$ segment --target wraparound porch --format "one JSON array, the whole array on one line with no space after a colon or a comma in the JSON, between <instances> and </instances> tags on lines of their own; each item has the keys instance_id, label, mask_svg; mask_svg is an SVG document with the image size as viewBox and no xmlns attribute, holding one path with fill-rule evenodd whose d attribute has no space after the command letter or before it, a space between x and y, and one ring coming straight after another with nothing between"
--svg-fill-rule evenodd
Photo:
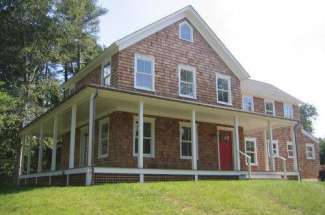
<instances>
[{"instance_id":1,"label":"wraparound porch","mask_svg":"<svg viewBox=\"0 0 325 215\"><path fill-rule=\"evenodd\" d=\"M64 133L68 136L67 165L62 167L64 175L81 165L77 162L80 146L80 139L77 134L80 127L87 125L88 134L86 143L88 155L82 165L91 170L85 173L86 184L94 184L95 172L99 168L106 168L108 174L127 174L114 172L118 169L130 171L130 175L138 175L140 183L144 181L146 175L182 175L193 176L196 180L203 172L212 176L247 176L248 172L243 170L249 170L243 155L245 151L240 143L243 139L240 134L242 130L249 131L264 130L272 134L272 129L284 127L293 127L294 121L239 111L226 107L207 105L189 101L171 99L140 93L129 92L113 89L93 87L88 87L76 94L56 108L33 123L22 131L22 135L38 137L39 143L37 170L39 175L48 170L43 168L43 153L44 147L42 143L45 137L53 138L51 165L52 173L57 170L57 143ZM108 158L106 162L98 158L97 130L98 120L117 112L131 114L141 122L137 124L138 135L137 139L139 151L135 157L132 151L123 151L120 157L116 157L118 150L115 151L110 138L108 146ZM168 134L168 127L172 127L174 123L184 122L190 125L191 133L191 156L183 161L184 165L180 165L175 169L174 165L167 166L162 163L177 163L181 158L180 149L175 153L171 154L161 153L168 148L160 148L155 144L153 150L154 158L146 157L141 149L145 141L143 123L146 117L152 118L175 119L168 124L155 129L157 131L154 139L164 143L168 146L171 140L162 133ZM232 169L224 172L220 165L221 159L219 148L215 150L215 165L211 164L211 168L200 165L201 160L212 154L204 154L201 148L214 140L219 147L219 128L232 131L231 140ZM271 158L272 154L268 153L270 144L263 150L266 158L264 171L258 173L269 172L276 173L273 160L278 158ZM213 124L215 131L215 137L211 133L204 136L210 140L205 140L198 134L202 125ZM32 176L30 165L30 153L26 149L27 160L26 171L21 170L21 177ZM123 136L135 136L131 133L118 135L123 127L116 128L110 137L115 135L116 146ZM145 164L154 160L159 160L156 165L150 167ZM127 141L130 145L134 145L132 137ZM110 122L118 122L118 117L114 120L110 116ZM115 160L123 160L128 162L120 164ZM166 171L165 174L154 174L158 171ZM125 127L132 127L132 123L126 123ZM180 136L176 134L173 140L178 137L178 148ZM293 170L291 174L298 174ZM23 158L21 164L25 163Z\"/></svg>"}]
</instances>

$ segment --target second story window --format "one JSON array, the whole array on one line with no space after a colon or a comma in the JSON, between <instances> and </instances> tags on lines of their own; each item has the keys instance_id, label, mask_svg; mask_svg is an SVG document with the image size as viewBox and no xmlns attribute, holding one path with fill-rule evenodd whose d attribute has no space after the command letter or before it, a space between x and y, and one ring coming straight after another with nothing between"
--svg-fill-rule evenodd
<instances>
[{"instance_id":1,"label":"second story window","mask_svg":"<svg viewBox=\"0 0 325 215\"><path fill-rule=\"evenodd\" d=\"M217 73L216 78L216 84L217 102L223 104L230 105L232 104L231 97L231 77L229 76Z\"/></svg>"},{"instance_id":2,"label":"second story window","mask_svg":"<svg viewBox=\"0 0 325 215\"><path fill-rule=\"evenodd\" d=\"M179 75L179 95L183 97L194 98L196 97L196 86L195 82L196 82L195 68L188 66L183 65L179 65L178 67Z\"/></svg>"},{"instance_id":3,"label":"second story window","mask_svg":"<svg viewBox=\"0 0 325 215\"><path fill-rule=\"evenodd\" d=\"M111 66L110 64L106 64L103 66L102 73L102 84L106 86L110 86L111 84Z\"/></svg>"},{"instance_id":4,"label":"second story window","mask_svg":"<svg viewBox=\"0 0 325 215\"><path fill-rule=\"evenodd\" d=\"M272 101L265 101L265 113L268 115L275 116L275 111L274 102Z\"/></svg>"},{"instance_id":5,"label":"second story window","mask_svg":"<svg viewBox=\"0 0 325 215\"><path fill-rule=\"evenodd\" d=\"M154 67L154 59L152 56L148 56L137 54L135 54L134 71L134 87L138 89L153 91L154 91L154 72L155 74Z\"/></svg>"},{"instance_id":6,"label":"second story window","mask_svg":"<svg viewBox=\"0 0 325 215\"><path fill-rule=\"evenodd\" d=\"M189 23L185 21L185 22L180 23L179 26L179 38L186 41L191 42L193 42L193 29Z\"/></svg>"},{"instance_id":7,"label":"second story window","mask_svg":"<svg viewBox=\"0 0 325 215\"><path fill-rule=\"evenodd\" d=\"M293 119L293 106L290 104L284 104L284 118L289 119Z\"/></svg>"},{"instance_id":8,"label":"second story window","mask_svg":"<svg viewBox=\"0 0 325 215\"><path fill-rule=\"evenodd\" d=\"M244 95L243 98L243 104L242 102L243 109L244 111L253 112L254 110L253 96L248 96Z\"/></svg>"}]
</instances>

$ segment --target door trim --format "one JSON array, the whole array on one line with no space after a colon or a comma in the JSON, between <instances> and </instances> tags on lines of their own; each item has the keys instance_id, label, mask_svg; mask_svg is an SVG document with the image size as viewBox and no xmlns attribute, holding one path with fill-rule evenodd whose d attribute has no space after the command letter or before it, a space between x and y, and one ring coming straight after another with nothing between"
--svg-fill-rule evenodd
<instances>
[{"instance_id":1,"label":"door trim","mask_svg":"<svg viewBox=\"0 0 325 215\"><path fill-rule=\"evenodd\" d=\"M218 159L218 170L221 171L220 155L220 148L219 137L219 133L220 129L222 131L230 131L232 132L231 136L232 134L232 138L234 133L234 128L232 127L221 126L217 126L217 147L218 153L217 151ZM233 140L232 143L233 145Z\"/></svg>"}]
</instances>

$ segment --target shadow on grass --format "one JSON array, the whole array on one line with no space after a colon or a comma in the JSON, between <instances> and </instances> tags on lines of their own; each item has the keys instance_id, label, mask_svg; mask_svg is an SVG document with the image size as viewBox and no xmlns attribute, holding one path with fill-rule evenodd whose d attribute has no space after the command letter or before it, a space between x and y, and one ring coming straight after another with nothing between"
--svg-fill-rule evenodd
<instances>
[{"instance_id":1,"label":"shadow on grass","mask_svg":"<svg viewBox=\"0 0 325 215\"><path fill-rule=\"evenodd\" d=\"M23 186L19 186L11 184L0 184L0 195L4 195L9 194L19 193L33 190L37 188L42 188L39 186L29 186L27 187Z\"/></svg>"}]
</instances>

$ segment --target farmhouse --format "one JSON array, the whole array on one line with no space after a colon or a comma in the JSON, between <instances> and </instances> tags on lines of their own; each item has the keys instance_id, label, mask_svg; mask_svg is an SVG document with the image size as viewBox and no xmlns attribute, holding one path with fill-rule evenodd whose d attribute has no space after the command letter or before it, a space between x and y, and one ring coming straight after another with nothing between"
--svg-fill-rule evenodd
<instances>
[{"instance_id":1,"label":"farmhouse","mask_svg":"<svg viewBox=\"0 0 325 215\"><path fill-rule=\"evenodd\" d=\"M263 178L276 179L286 178L291 179L317 179L319 167L319 145L317 139L301 128L299 107L303 102L270 84L251 79L249 75L205 22L192 7L188 6L141 29L115 42L81 71L64 84L65 98L61 103L24 127L20 132L25 143L38 141L38 148L26 146L22 149L20 164L20 184L33 185L86 185L117 182L134 182L184 180ZM43 142L52 139L53 144L50 148Z\"/></svg>"}]
</instances>

